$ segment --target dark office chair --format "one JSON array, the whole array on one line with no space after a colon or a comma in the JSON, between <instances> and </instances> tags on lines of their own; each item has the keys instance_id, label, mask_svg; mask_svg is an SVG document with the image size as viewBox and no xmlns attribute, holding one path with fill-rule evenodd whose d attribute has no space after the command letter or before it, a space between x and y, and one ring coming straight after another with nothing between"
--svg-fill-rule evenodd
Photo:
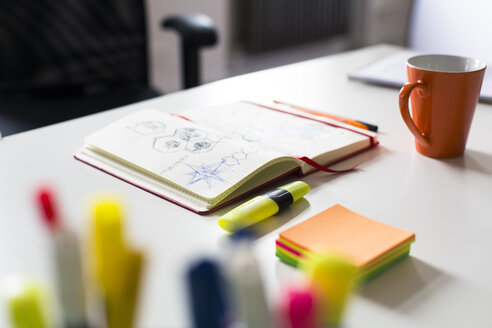
<instances>
[{"instance_id":1,"label":"dark office chair","mask_svg":"<svg viewBox=\"0 0 492 328\"><path fill-rule=\"evenodd\" d=\"M146 19L144 0L1 0L0 5L0 130L4 136L151 98L161 94L150 85L149 76L148 47ZM210 18L200 14L169 17L163 21L163 27L176 30L181 38L184 86L188 88L200 84L199 51L201 47L214 45L217 41L217 33Z\"/></svg>"}]
</instances>

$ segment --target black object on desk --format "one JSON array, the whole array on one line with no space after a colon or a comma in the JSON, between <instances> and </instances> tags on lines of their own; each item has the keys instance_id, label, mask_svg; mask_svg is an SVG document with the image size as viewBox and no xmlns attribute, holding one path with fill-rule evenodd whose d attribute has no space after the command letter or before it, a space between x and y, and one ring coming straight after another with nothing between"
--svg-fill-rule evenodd
<instances>
[{"instance_id":1,"label":"black object on desk","mask_svg":"<svg viewBox=\"0 0 492 328\"><path fill-rule=\"evenodd\" d=\"M86 0L82 1L56 0L19 0L0 2L0 115L0 131L6 135L125 105L158 96L160 92L151 86L149 75L147 20L144 0ZM181 38L183 48L192 49L197 53L200 46L215 45L217 38L212 21L203 14L174 16L171 20ZM186 74L184 83L187 87L199 85L199 65L185 58L184 62ZM190 83L188 76L194 77Z\"/></svg>"}]
</instances>

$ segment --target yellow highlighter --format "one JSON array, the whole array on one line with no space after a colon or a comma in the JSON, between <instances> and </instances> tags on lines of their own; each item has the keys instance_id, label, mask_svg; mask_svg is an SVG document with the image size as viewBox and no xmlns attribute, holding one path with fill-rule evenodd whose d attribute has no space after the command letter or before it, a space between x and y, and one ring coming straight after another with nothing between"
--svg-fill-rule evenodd
<instances>
[{"instance_id":1,"label":"yellow highlighter","mask_svg":"<svg viewBox=\"0 0 492 328\"><path fill-rule=\"evenodd\" d=\"M144 263L144 257L142 252L132 249L125 240L123 215L121 210L122 206L116 199L108 198L100 198L93 207L92 226L92 255L91 259L92 265L92 275L104 295L107 328L132 328L134 321L140 276Z\"/></svg>"},{"instance_id":2,"label":"yellow highlighter","mask_svg":"<svg viewBox=\"0 0 492 328\"><path fill-rule=\"evenodd\" d=\"M30 279L15 275L12 275L5 279L5 286L9 312L11 321L12 328L47 328L52 326L53 321L50 315L48 290L42 285Z\"/></svg>"},{"instance_id":3,"label":"yellow highlighter","mask_svg":"<svg viewBox=\"0 0 492 328\"><path fill-rule=\"evenodd\" d=\"M304 268L307 272L310 279L311 286L318 291L322 301L322 310L320 312L322 324L332 327L337 327L342 323L343 315L349 298L354 287L356 268L342 256L334 253L327 253L320 256L316 256L304 263Z\"/></svg>"},{"instance_id":4,"label":"yellow highlighter","mask_svg":"<svg viewBox=\"0 0 492 328\"><path fill-rule=\"evenodd\" d=\"M218 223L220 227L229 232L234 232L259 222L275 214L279 211L287 207L300 199L309 192L310 188L307 184L301 181L296 181L273 190L265 194L254 198L239 206L227 213L218 220Z\"/></svg>"},{"instance_id":5,"label":"yellow highlighter","mask_svg":"<svg viewBox=\"0 0 492 328\"><path fill-rule=\"evenodd\" d=\"M122 205L115 199L108 197L98 199L94 205L91 225L92 229L91 235L92 239L91 247L92 255L90 259L92 263L91 264L92 273L108 298L114 295L118 294L124 280L122 273L122 269L125 265L126 256L127 252L123 235L123 216L121 212Z\"/></svg>"}]
</instances>

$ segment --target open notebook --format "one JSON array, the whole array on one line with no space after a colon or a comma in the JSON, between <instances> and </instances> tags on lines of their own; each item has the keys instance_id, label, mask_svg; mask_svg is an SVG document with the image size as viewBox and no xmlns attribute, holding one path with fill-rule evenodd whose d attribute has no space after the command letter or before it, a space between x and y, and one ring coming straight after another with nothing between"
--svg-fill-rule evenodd
<instances>
[{"instance_id":1,"label":"open notebook","mask_svg":"<svg viewBox=\"0 0 492 328\"><path fill-rule=\"evenodd\" d=\"M317 116L244 102L230 104L172 115L155 110L143 110L127 116L87 137L83 149L74 156L80 160L130 183L199 213L207 213L237 199L243 195L291 173L307 174L316 170L336 172L325 167L374 147L378 144L375 134Z\"/></svg>"}]
</instances>

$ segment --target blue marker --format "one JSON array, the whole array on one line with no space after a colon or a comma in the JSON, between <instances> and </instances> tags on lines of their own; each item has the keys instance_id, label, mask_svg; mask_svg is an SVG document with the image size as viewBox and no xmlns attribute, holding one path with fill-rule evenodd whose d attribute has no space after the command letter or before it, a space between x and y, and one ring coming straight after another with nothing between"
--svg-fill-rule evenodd
<instances>
[{"instance_id":1,"label":"blue marker","mask_svg":"<svg viewBox=\"0 0 492 328\"><path fill-rule=\"evenodd\" d=\"M192 265L187 274L189 298L193 321L193 326L197 328L223 328L227 326L228 322L224 289L223 291L224 283L218 266L213 260L204 259Z\"/></svg>"}]
</instances>

